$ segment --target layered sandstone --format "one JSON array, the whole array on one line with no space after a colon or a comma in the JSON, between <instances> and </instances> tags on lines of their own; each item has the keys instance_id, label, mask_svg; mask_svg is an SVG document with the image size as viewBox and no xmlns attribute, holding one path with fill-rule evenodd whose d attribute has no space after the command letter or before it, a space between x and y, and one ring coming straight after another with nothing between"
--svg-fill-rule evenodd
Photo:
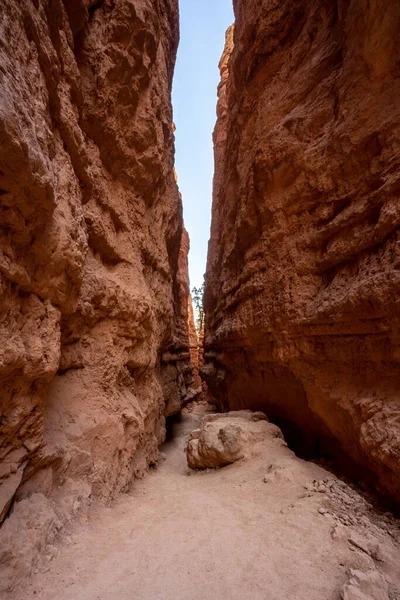
<instances>
[{"instance_id":1,"label":"layered sandstone","mask_svg":"<svg viewBox=\"0 0 400 600\"><path fill-rule=\"evenodd\" d=\"M174 177L173 127L170 93L178 36L177 0L25 0L2 0L0 8L0 267L1 287L0 320L1 335L0 516L5 520L0 531L1 584L29 571L37 549L53 538L66 521L93 497L108 499L122 491L158 457L158 446L164 437L165 415L177 411L191 381L187 321L187 241L182 222L181 200Z\"/></svg>"},{"instance_id":2,"label":"layered sandstone","mask_svg":"<svg viewBox=\"0 0 400 600\"><path fill-rule=\"evenodd\" d=\"M400 219L400 65L400 8L394 1L294 0L287 1L235 0L235 32L229 31L221 68L218 115L214 138L216 168L205 299L206 323L206 377L210 392L222 408L263 410L293 437L300 450L307 441L315 450L354 460L381 488L400 501L400 398L399 394L400 332L399 307L400 275L399 223Z\"/></svg>"}]
</instances>

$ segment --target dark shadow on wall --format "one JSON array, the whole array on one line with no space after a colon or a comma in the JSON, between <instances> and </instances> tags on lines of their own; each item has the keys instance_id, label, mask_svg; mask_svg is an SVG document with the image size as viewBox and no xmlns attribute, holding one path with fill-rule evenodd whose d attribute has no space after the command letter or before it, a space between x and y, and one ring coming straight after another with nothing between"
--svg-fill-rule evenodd
<instances>
[{"instance_id":1,"label":"dark shadow on wall","mask_svg":"<svg viewBox=\"0 0 400 600\"><path fill-rule=\"evenodd\" d=\"M182 420L182 416L180 412L179 414L175 414L166 418L166 436L164 444L170 441L175 438L177 434L177 430Z\"/></svg>"},{"instance_id":2,"label":"dark shadow on wall","mask_svg":"<svg viewBox=\"0 0 400 600\"><path fill-rule=\"evenodd\" d=\"M201 375L207 384L211 399L222 412L246 409L264 412L272 423L280 427L289 448L301 459L315 462L345 481L356 486L359 492L366 495L379 511L389 510L396 515L400 515L400 507L389 498L386 491L379 489L377 478L371 470L351 458L321 419L311 411L303 385L288 368L266 362L260 365L260 356L251 356L255 349L245 350L236 348L231 350L224 349L223 362L217 359L218 353L206 354L206 365ZM256 365L257 369L251 369L252 364Z\"/></svg>"}]
</instances>

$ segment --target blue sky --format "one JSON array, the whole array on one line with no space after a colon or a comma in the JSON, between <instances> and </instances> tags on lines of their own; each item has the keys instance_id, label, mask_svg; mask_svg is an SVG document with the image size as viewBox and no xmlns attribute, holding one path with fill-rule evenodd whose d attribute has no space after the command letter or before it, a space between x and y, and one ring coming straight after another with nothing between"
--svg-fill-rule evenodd
<instances>
[{"instance_id":1,"label":"blue sky","mask_svg":"<svg viewBox=\"0 0 400 600\"><path fill-rule=\"evenodd\" d=\"M210 229L212 190L212 180L214 168L213 159L212 134L216 118L216 94L219 77L218 63L223 50L226 29L234 20L232 5L232 0L180 0L181 37L174 78L173 95L174 120L176 127L176 168L179 186L183 199L185 225L189 233L191 244L189 264L191 287L201 285L206 263L207 247Z\"/></svg>"}]
</instances>

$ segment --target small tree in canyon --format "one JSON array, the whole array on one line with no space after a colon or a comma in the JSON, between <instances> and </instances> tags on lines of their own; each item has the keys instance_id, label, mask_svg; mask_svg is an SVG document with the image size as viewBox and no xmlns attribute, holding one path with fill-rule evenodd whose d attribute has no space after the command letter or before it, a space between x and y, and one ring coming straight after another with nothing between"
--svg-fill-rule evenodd
<instances>
[{"instance_id":1,"label":"small tree in canyon","mask_svg":"<svg viewBox=\"0 0 400 600\"><path fill-rule=\"evenodd\" d=\"M202 330L204 321L203 299L204 291L204 282L200 288L193 287L192 292L192 297L193 303L197 312L195 321L196 325L196 329L199 337Z\"/></svg>"}]
</instances>

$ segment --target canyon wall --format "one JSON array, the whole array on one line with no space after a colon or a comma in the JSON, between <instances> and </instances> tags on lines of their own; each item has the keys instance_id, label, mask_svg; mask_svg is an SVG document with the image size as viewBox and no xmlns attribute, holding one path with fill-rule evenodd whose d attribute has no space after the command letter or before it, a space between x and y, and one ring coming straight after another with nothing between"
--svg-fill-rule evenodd
<instances>
[{"instance_id":1,"label":"canyon wall","mask_svg":"<svg viewBox=\"0 0 400 600\"><path fill-rule=\"evenodd\" d=\"M193 371L193 379L194 377L193 385L198 391L202 386L202 382L200 374L201 366L200 362L201 360L202 342L199 336L196 327L192 298L190 294L188 301L188 317L189 331L190 353L190 361Z\"/></svg>"},{"instance_id":2,"label":"canyon wall","mask_svg":"<svg viewBox=\"0 0 400 600\"><path fill-rule=\"evenodd\" d=\"M179 33L177 0L2 0L0 8L0 294L0 367L1 399L0 452L0 577L2 589L31 570L36 560L36 551L52 540L65 523L95 497L107 500L121 492L155 460L165 433L165 416L177 411L192 381L187 321L188 317L187 235L183 228L181 200L173 172L174 142L170 92Z\"/></svg>"},{"instance_id":3,"label":"canyon wall","mask_svg":"<svg viewBox=\"0 0 400 600\"><path fill-rule=\"evenodd\" d=\"M359 478L366 477L398 502L400 498L400 255L399 234L400 212L400 3L387 0L269 0L234 0L235 27L229 30L222 60L217 122L214 137L216 167L205 298L206 324L204 374L211 394L222 409L262 409L283 427L288 438L303 453L341 457Z\"/></svg>"}]
</instances>

